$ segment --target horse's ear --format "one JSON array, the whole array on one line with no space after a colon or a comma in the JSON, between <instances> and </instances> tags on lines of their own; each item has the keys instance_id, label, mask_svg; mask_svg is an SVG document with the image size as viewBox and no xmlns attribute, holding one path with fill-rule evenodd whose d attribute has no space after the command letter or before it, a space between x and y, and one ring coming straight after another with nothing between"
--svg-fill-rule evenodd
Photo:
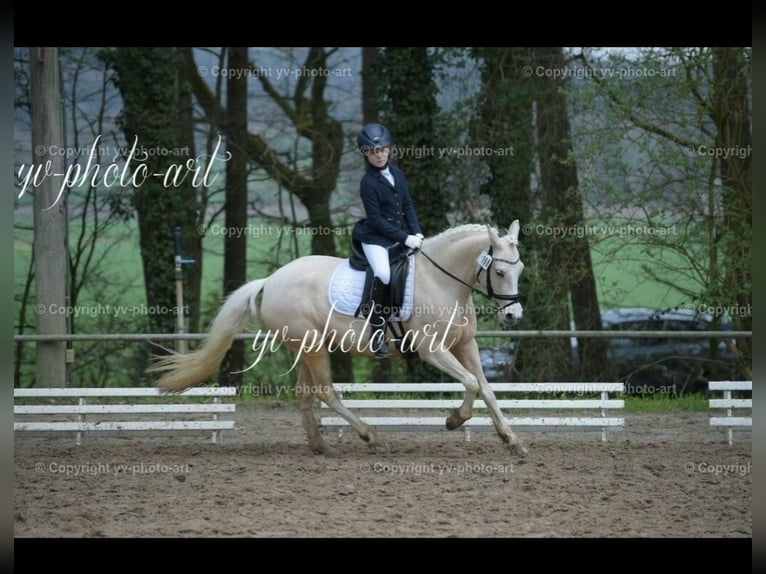
<instances>
[{"instance_id":1,"label":"horse's ear","mask_svg":"<svg viewBox=\"0 0 766 574\"><path fill-rule=\"evenodd\" d=\"M488 237L490 244L492 244L498 241L499 237L496 230L490 225L486 223L486 227L488 232Z\"/></svg>"},{"instance_id":2,"label":"horse's ear","mask_svg":"<svg viewBox=\"0 0 766 574\"><path fill-rule=\"evenodd\" d=\"M508 231L508 235L512 243L514 243L518 241L519 230L520 228L519 220L517 219L510 224Z\"/></svg>"}]
</instances>

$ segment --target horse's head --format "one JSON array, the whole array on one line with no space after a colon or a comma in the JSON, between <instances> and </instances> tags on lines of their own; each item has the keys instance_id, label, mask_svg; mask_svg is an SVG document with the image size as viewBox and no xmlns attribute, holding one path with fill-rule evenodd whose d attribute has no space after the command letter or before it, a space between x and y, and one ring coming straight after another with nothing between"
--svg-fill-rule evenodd
<instances>
[{"instance_id":1,"label":"horse's head","mask_svg":"<svg viewBox=\"0 0 766 574\"><path fill-rule=\"evenodd\" d=\"M488 227L490 243L490 250L479 257L479 281L485 284L486 292L492 301L497 305L499 317L507 324L512 324L521 319L524 310L519 300L519 278L524 268L518 248L519 221L515 220L510 224L507 235L501 236L493 228Z\"/></svg>"}]
</instances>

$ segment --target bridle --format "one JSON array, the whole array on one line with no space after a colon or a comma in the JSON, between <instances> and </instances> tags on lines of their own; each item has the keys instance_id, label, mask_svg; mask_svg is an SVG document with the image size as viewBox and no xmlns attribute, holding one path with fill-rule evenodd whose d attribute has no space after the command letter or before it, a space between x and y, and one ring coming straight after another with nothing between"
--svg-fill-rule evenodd
<instances>
[{"instance_id":1,"label":"bridle","mask_svg":"<svg viewBox=\"0 0 766 574\"><path fill-rule=\"evenodd\" d=\"M492 256L493 248L491 244L487 250L481 252L477 260L479 267L476 277L476 281L480 283L479 279L483 271L486 272L487 279L486 281L487 293L467 283L455 275L444 268L425 252L421 249L418 250L438 269L453 279L466 286L473 292L478 293L495 304L497 313L520 301L520 297L518 293L512 295L495 293L492 286L491 273L493 262L497 261L514 265L520 263L520 256L514 261L512 261ZM508 301L502 306L496 302L499 301Z\"/></svg>"}]
</instances>

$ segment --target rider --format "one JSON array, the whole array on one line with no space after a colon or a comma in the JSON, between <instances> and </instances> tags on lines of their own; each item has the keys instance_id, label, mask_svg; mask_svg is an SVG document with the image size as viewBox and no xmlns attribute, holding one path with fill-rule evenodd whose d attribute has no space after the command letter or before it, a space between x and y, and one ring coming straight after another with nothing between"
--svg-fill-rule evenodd
<instances>
[{"instance_id":1,"label":"rider","mask_svg":"<svg viewBox=\"0 0 766 574\"><path fill-rule=\"evenodd\" d=\"M360 196L367 216L356 223L352 231L352 238L361 242L366 257L373 270L372 303L370 322L373 333L370 346L378 358L387 358L388 346L385 340L385 333L388 317L386 306L389 299L390 279L389 248L398 242L413 250L421 247L423 236L413 203L402 171L389 162L393 142L389 130L380 123L367 123L357 135L357 146L365 159L366 170L360 184Z\"/></svg>"}]
</instances>

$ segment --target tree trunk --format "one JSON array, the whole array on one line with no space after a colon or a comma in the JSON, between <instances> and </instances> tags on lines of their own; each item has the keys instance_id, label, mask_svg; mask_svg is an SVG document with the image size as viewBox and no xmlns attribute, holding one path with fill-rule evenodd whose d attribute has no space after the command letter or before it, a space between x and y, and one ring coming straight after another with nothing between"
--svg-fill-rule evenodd
<instances>
[{"instance_id":1,"label":"tree trunk","mask_svg":"<svg viewBox=\"0 0 766 574\"><path fill-rule=\"evenodd\" d=\"M717 150L727 150L718 161L721 179L722 206L724 211L723 224L726 239L723 249L726 259L726 269L723 281L723 293L732 299L727 305L735 305L739 312L732 313L734 329L752 331L752 143L748 81L751 76L743 48L714 48L713 53L714 87L712 93L712 117L717 129L715 146ZM743 378L752 378L752 339L740 338L737 344Z\"/></svg>"},{"instance_id":2,"label":"tree trunk","mask_svg":"<svg viewBox=\"0 0 766 574\"><path fill-rule=\"evenodd\" d=\"M541 80L541 98L538 102L537 128L543 203L551 215L545 222L560 229L574 229L584 223L583 202L579 187L576 164L573 153L568 115L562 80L554 77L544 76ZM550 248L550 264L553 271L559 273L571 295L572 312L577 329L600 330L602 325L588 239L568 232L561 237L553 239ZM579 357L584 379L591 380L603 376L606 364L605 340L598 338L579 338L578 343ZM547 69L564 69L566 65L561 48L539 48L534 50L538 65ZM554 328L568 329L568 309L562 304L561 315ZM569 350L569 341L563 338L562 346Z\"/></svg>"},{"instance_id":3,"label":"tree trunk","mask_svg":"<svg viewBox=\"0 0 766 574\"><path fill-rule=\"evenodd\" d=\"M247 126L247 76L230 75L227 81L227 114L226 131L227 151L231 154L226 165L226 184L225 225L226 229L244 229L248 224L247 155L245 149ZM247 261L246 256L247 239L248 235L244 234L227 234L224 243L224 270L223 291L225 297L246 282ZM236 340L222 362L219 373L219 383L224 386L241 386L244 366L244 341ZM230 47L228 51L228 65L230 69L244 70L248 64L248 53L246 47Z\"/></svg>"},{"instance_id":4,"label":"tree trunk","mask_svg":"<svg viewBox=\"0 0 766 574\"><path fill-rule=\"evenodd\" d=\"M36 333L42 335L63 335L67 333L66 292L67 237L66 232L66 194L59 195L61 178L47 178L35 191L33 204L34 232L33 244L36 312ZM57 48L30 48L31 84L31 105L33 165L44 165L50 161L50 172L56 174L65 173L63 155L51 154L50 150L64 148L59 67L59 52ZM66 343L62 341L36 343L35 385L45 387L63 387L66 383Z\"/></svg>"},{"instance_id":5,"label":"tree trunk","mask_svg":"<svg viewBox=\"0 0 766 574\"><path fill-rule=\"evenodd\" d=\"M530 50L525 48L475 48L472 52L480 61L482 84L479 105L479 118L473 129L476 146L493 149L513 147L513 153L507 157L484 157L491 175L479 190L489 196L492 220L501 226L507 226L515 219L520 219L523 230L533 220L531 176L534 170L534 155L533 112L538 86L535 82L519 80L518 70L532 62ZM525 310L524 323L538 329L550 324L551 311L550 302L558 300L549 292L554 281L549 277L547 257L542 256L544 246L536 235L521 234L520 241L527 270L522 274L519 287ZM514 369L523 379L538 380L560 379L564 364L549 360L552 354L551 346L558 342L550 339L525 339L516 349L513 360ZM556 375L549 372L552 367L557 370Z\"/></svg>"},{"instance_id":6,"label":"tree trunk","mask_svg":"<svg viewBox=\"0 0 766 574\"><path fill-rule=\"evenodd\" d=\"M362 47L362 120L363 124L379 121L379 83L377 79L377 70L379 65L378 58L379 48L375 47Z\"/></svg>"},{"instance_id":7,"label":"tree trunk","mask_svg":"<svg viewBox=\"0 0 766 574\"><path fill-rule=\"evenodd\" d=\"M386 48L381 57L383 62L381 75L386 104L383 115L383 122L391 132L395 145L393 160L404 172L415 205L423 232L427 236L441 232L449 226L447 215L449 208L448 194L439 161L439 137L437 131L437 121L438 107L436 99L437 89L433 75L433 67L426 47L412 48Z\"/></svg>"},{"instance_id":8,"label":"tree trunk","mask_svg":"<svg viewBox=\"0 0 766 574\"><path fill-rule=\"evenodd\" d=\"M426 47L402 48L386 48L379 56L378 78L383 102L382 121L390 131L395 145L393 151L391 161L403 170L416 210L423 233L427 237L444 230L450 225L446 215L450 207L442 170L439 164L439 153L440 145L437 127L438 106L436 100L437 89L433 75L433 66ZM407 369L409 381L434 381L439 380L440 374L438 370L414 357L407 357ZM376 376L388 374L377 372Z\"/></svg>"},{"instance_id":9,"label":"tree trunk","mask_svg":"<svg viewBox=\"0 0 766 574\"><path fill-rule=\"evenodd\" d=\"M532 216L531 175L534 169L533 144L533 107L536 85L532 82L518 82L518 71L531 62L531 56L528 48L478 48L473 51L474 56L481 58L482 88L479 107L480 120L476 132L477 146L495 150L509 150L509 154L487 156L485 160L492 176L481 186L481 192L489 195L493 219L499 226L507 228L515 218L524 223L530 222Z\"/></svg>"},{"instance_id":10,"label":"tree trunk","mask_svg":"<svg viewBox=\"0 0 766 574\"><path fill-rule=\"evenodd\" d=\"M185 185L179 189L185 209L182 220L183 230L183 258L193 259L194 263L184 267L185 286L184 295L188 325L187 330L192 334L200 331L201 289L203 273L202 241L204 236L198 232L201 206L198 194L205 191L196 189L193 185ZM181 148L188 152L186 158L196 158L195 141L195 132L191 83L184 68L179 65L179 137ZM178 164L184 160L183 156L175 159ZM177 52L177 61L181 59L180 48Z\"/></svg>"},{"instance_id":11,"label":"tree trunk","mask_svg":"<svg viewBox=\"0 0 766 574\"><path fill-rule=\"evenodd\" d=\"M478 145L495 150L511 148L512 153L502 156L493 155L485 158L491 175L481 189L490 196L493 221L504 227L517 217L522 223L521 247L527 270L521 276L520 291L525 309L524 323L534 329L569 329L568 280L560 247L550 236L536 231L541 223L554 219L558 210L554 190L548 188L551 166L548 157L554 144L547 136L545 108L548 104L544 86L534 78L520 77L519 70L537 65L539 56L532 48L479 48L473 50L474 56L480 58L482 85L480 100L480 120L475 131ZM574 373L569 339L524 339L515 353L514 368L522 380L557 381L571 379ZM535 171L535 152L539 159L542 182L533 194L532 175ZM537 148L535 141L541 139Z\"/></svg>"},{"instance_id":12,"label":"tree trunk","mask_svg":"<svg viewBox=\"0 0 766 574\"><path fill-rule=\"evenodd\" d=\"M185 164L192 151L189 147L190 108L180 95L186 87L180 83L178 54L173 48L118 48L114 55L113 62L124 105L119 121L129 146L137 140L137 147L154 151L142 160L150 174L167 173L171 165ZM196 226L198 207L191 177L187 177L182 184L165 186L161 177L147 177L143 183L134 190L133 199L138 218L140 243L147 304L146 328L151 332L173 333L176 328L176 291L175 287L173 230L176 225L181 227L187 240L197 234ZM192 301L199 305L199 290L185 289L185 302Z\"/></svg>"}]
</instances>

